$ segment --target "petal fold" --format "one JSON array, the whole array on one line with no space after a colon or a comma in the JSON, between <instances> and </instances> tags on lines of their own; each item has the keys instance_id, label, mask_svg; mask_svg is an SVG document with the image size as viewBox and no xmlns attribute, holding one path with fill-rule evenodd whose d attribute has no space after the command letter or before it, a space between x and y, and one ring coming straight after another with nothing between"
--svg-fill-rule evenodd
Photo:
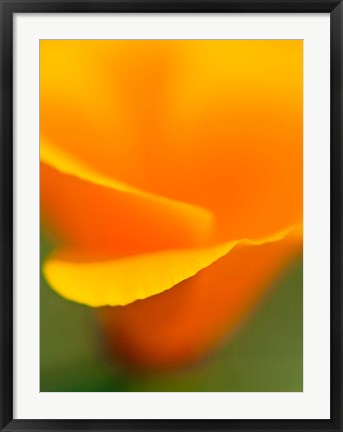
<instances>
[{"instance_id":1,"label":"petal fold","mask_svg":"<svg viewBox=\"0 0 343 432\"><path fill-rule=\"evenodd\" d=\"M215 220L214 215L204 208L143 191L121 182L108 178L60 151L46 140L41 147L41 206L42 220L47 221L51 231L68 246L89 251L98 252L111 257L155 250L197 246L205 243L211 235Z\"/></svg>"}]
</instances>

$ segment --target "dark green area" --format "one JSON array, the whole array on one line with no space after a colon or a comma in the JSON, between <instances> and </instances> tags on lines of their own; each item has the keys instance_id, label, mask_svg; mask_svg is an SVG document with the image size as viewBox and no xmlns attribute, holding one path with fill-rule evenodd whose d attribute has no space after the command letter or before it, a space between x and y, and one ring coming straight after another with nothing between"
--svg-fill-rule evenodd
<instances>
[{"instance_id":1,"label":"dark green area","mask_svg":"<svg viewBox=\"0 0 343 432\"><path fill-rule=\"evenodd\" d=\"M292 265L272 287L252 316L224 343L199 363L182 371L144 375L126 371L109 363L102 354L101 339L96 327L92 309L63 299L53 292L41 277L40 320L40 368L41 372L40 391L202 391L259 391L302 391L302 312L303 308L302 285L302 261L299 260ZM41 248L41 260L49 251L49 243L42 237Z\"/></svg>"}]
</instances>

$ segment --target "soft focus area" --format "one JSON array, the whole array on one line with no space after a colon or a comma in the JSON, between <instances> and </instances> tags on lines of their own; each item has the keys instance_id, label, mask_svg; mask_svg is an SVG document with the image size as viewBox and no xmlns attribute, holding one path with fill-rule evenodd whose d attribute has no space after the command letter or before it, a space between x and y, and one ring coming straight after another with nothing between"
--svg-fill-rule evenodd
<instances>
[{"instance_id":1,"label":"soft focus area","mask_svg":"<svg viewBox=\"0 0 343 432\"><path fill-rule=\"evenodd\" d=\"M264 297L253 311L233 334L227 336L226 340L209 352L207 356L191 366L160 373L145 373L131 370L107 357L105 347L97 325L94 309L65 300L48 287L45 280L41 276L40 331L41 338L40 361L41 380L39 390L48 392L69 391L107 391L111 392L142 391L228 391L237 392L302 391L302 309L303 305L302 288L302 258L300 257L290 264L270 287ZM41 247L41 261L51 249L51 242L42 234Z\"/></svg>"},{"instance_id":2,"label":"soft focus area","mask_svg":"<svg viewBox=\"0 0 343 432\"><path fill-rule=\"evenodd\" d=\"M301 266L303 206L303 40L158 40L40 40L40 183L41 259L41 391L302 391L302 279Z\"/></svg>"}]
</instances>

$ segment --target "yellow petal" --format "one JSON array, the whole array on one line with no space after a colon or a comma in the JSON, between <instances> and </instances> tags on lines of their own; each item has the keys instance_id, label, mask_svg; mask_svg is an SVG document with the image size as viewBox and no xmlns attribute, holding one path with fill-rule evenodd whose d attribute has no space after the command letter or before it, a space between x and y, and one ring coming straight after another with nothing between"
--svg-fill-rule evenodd
<instances>
[{"instance_id":1,"label":"yellow petal","mask_svg":"<svg viewBox=\"0 0 343 432\"><path fill-rule=\"evenodd\" d=\"M138 299L143 299L160 293L193 276L198 272L226 254L239 243L246 244L261 244L276 241L285 237L289 233L284 231L275 234L267 239L262 239L257 241L243 240L231 242L208 248L199 249L171 250L157 252L148 254L136 255L110 261L92 262L77 261L77 255L70 261L71 252L65 254L67 258L63 258L63 252L48 259L43 268L44 273L51 287L64 297L71 300L94 307L107 305L111 306L126 305Z\"/></svg>"}]
</instances>

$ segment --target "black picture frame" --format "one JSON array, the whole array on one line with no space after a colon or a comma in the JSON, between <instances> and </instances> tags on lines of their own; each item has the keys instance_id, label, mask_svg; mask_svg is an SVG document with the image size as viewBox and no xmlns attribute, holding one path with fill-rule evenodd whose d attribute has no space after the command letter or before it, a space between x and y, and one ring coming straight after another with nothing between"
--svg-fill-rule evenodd
<instances>
[{"instance_id":1,"label":"black picture frame","mask_svg":"<svg viewBox=\"0 0 343 432\"><path fill-rule=\"evenodd\" d=\"M71 1L64 0L0 0L1 26L1 175L0 197L1 219L1 258L0 263L1 285L0 296L1 314L0 367L1 371L0 386L0 421L1 431L66 431L85 430L100 431L117 430L187 431L204 430L253 431L343 431L342 420L342 279L343 262L342 257L342 178L343 171L342 140L343 63L342 48L343 7L342 1L330 0L211 0L111 0L100 1L88 0ZM13 252L13 164L13 17L15 13L39 13L149 12L178 13L190 12L199 13L217 12L246 13L330 13L330 55L331 103L330 138L331 142L330 155L331 170L330 174L331 224L330 245L331 261L331 319L331 416L330 420L39 420L13 420Z\"/></svg>"}]
</instances>

